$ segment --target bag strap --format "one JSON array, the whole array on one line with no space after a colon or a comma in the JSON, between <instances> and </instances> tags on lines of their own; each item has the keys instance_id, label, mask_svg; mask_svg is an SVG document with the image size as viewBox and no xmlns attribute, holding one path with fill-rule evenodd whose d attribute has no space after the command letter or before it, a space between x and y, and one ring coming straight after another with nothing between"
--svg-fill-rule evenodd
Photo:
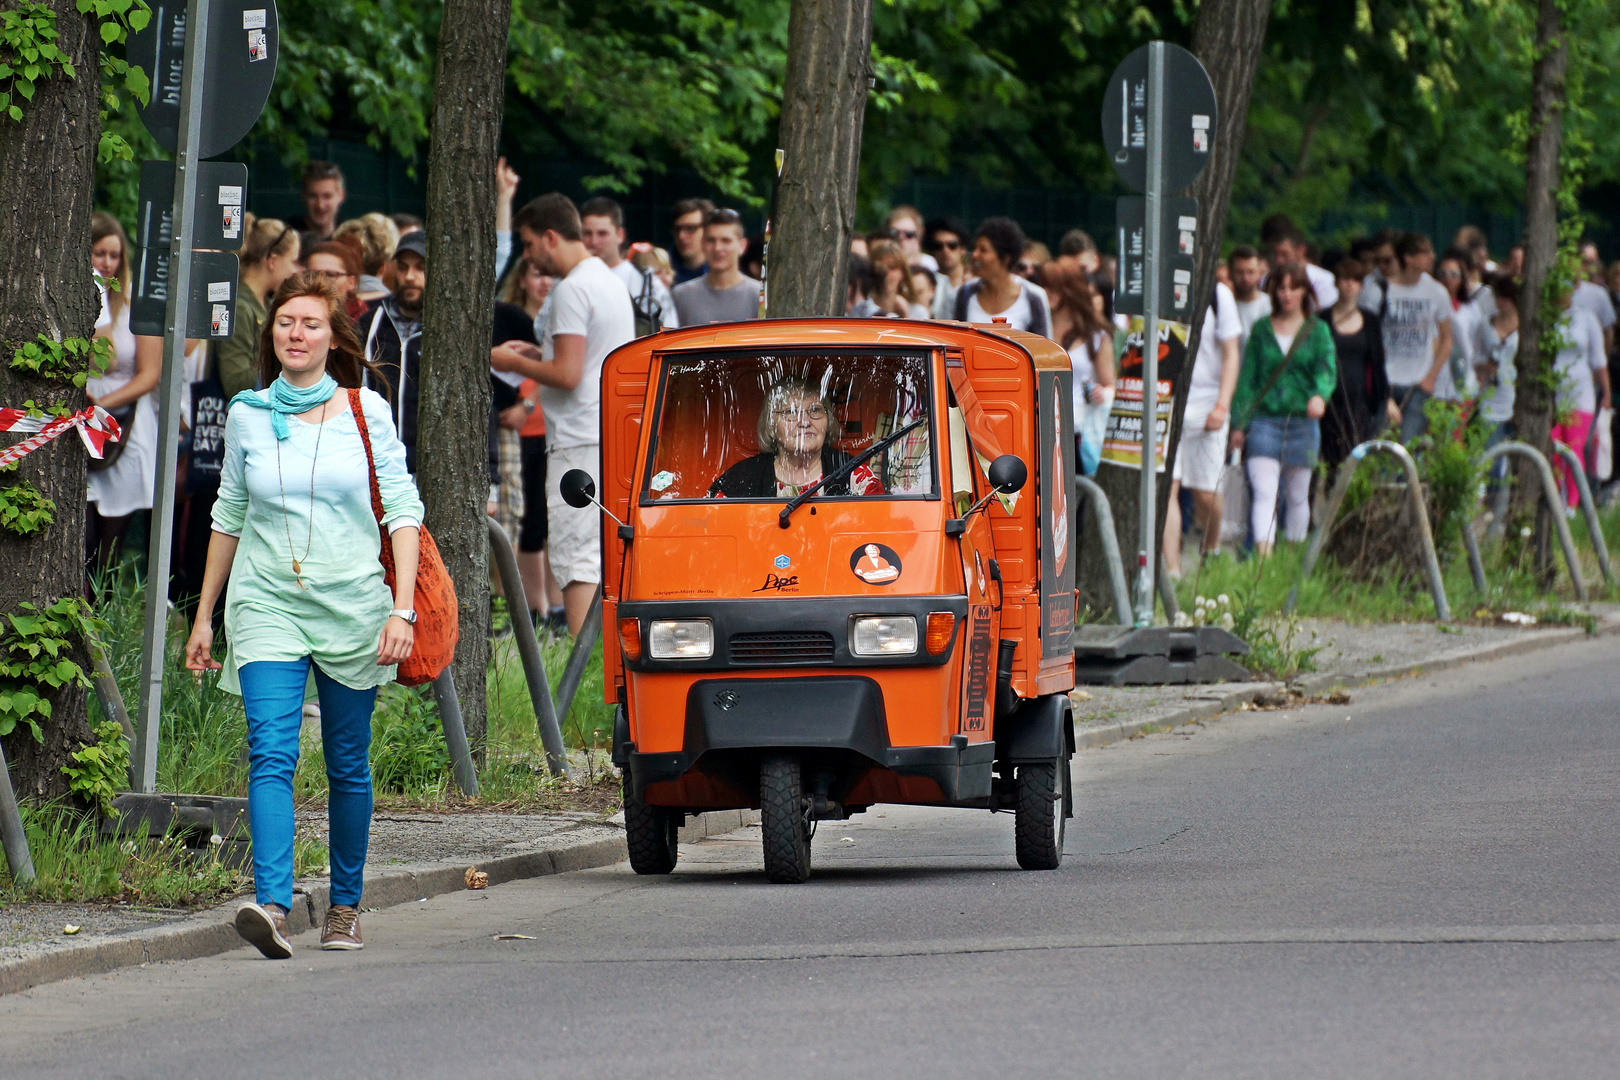
<instances>
[{"instance_id":1,"label":"bag strap","mask_svg":"<svg viewBox=\"0 0 1620 1080\"><path fill-rule=\"evenodd\" d=\"M355 419L367 458L371 498L374 515L380 527L383 522L383 506L369 431L363 412L359 388L352 388L347 391L352 413Z\"/></svg>"},{"instance_id":2,"label":"bag strap","mask_svg":"<svg viewBox=\"0 0 1620 1080\"><path fill-rule=\"evenodd\" d=\"M1304 340L1312 330L1317 317L1313 316L1307 317L1295 335L1287 353L1268 379L1264 387L1254 400L1256 409L1260 406L1279 381L1284 372L1291 367L1295 356ZM1275 341L1275 330L1271 327L1273 334Z\"/></svg>"}]
</instances>

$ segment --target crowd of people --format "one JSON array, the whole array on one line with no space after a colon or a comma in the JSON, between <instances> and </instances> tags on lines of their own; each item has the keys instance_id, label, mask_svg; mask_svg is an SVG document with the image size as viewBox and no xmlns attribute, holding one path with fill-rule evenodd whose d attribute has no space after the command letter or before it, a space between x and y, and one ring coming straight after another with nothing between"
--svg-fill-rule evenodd
<instances>
[{"instance_id":1,"label":"crowd of people","mask_svg":"<svg viewBox=\"0 0 1620 1080\"><path fill-rule=\"evenodd\" d=\"M1480 229L1466 227L1439 254L1428 236L1388 231L1321 252L1283 215L1267 219L1256 244L1236 245L1222 263L1190 374L1164 545L1168 570L1179 574L1183 533L1191 530L1205 553L1220 550L1225 504L1237 489L1250 511L1240 534L1259 550L1306 536L1316 466L1336 467L1357 444L1388 431L1408 444L1425 435L1429 400L1452 401L1496 443L1511 434L1522 247L1494 262ZM577 632L601 575L596 516L563 503L557 481L571 467L596 473L599 440L597 371L611 349L655 329L752 319L761 315L762 237L749 235L740 214L700 198L683 199L670 207L670 247L628 237L622 206L606 196L576 204L556 193L514 207L520 178L502 159L497 170L497 292L491 345L490 510L515 540L533 620ZM1069 354L1074 374L1074 432L1081 470L1097 469L1130 323L1113 309L1116 263L1080 228L1063 234L1055 255L1008 217L989 217L976 226L897 205L878 228L851 241L846 316L999 322L1053 339ZM183 451L194 419L191 393L215 386L225 399L257 386L267 299L297 271L319 275L337 292L382 386L412 474L416 471L418 379L428 252L420 218L371 212L344 220L345 180L336 165L312 161L302 176L304 216L285 221L246 215L240 252L241 276L231 336L215 343L188 341ZM89 397L124 421L126 438L90 476L87 560L95 567L114 561L132 520L153 503L161 342L129 331L130 242L116 218L96 215L91 259L98 275L126 287L106 290L97 335L110 339L112 366L89 383ZM1583 275L1559 320L1567 347L1558 356L1557 437L1583 455L1594 480L1613 476L1610 408L1620 261L1606 268L1590 243L1581 250ZM200 590L217 484L192 477L179 491L172 596L181 604Z\"/></svg>"}]
</instances>

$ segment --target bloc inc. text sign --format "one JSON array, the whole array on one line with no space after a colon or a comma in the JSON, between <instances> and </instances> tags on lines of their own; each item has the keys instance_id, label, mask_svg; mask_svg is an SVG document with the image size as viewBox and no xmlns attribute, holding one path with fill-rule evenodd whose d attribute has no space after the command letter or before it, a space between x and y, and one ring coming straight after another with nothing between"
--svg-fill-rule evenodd
<instances>
[{"instance_id":1,"label":"bloc inc. text sign","mask_svg":"<svg viewBox=\"0 0 1620 1080\"><path fill-rule=\"evenodd\" d=\"M1168 42L1164 47L1163 173L1161 190L1166 194L1184 189L1193 182L1209 160L1218 123L1217 103L1212 82L1200 61L1188 51ZM1111 75L1105 94L1101 120L1104 145L1119 177L1135 191L1146 191L1150 141L1149 45L1143 45L1124 59Z\"/></svg>"}]
</instances>

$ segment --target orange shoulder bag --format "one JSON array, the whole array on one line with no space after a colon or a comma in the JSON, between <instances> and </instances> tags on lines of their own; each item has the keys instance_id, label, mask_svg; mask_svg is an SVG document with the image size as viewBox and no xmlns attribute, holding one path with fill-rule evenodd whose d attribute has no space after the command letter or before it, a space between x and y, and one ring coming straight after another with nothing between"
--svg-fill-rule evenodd
<instances>
[{"instance_id":1,"label":"orange shoulder bag","mask_svg":"<svg viewBox=\"0 0 1620 1080\"><path fill-rule=\"evenodd\" d=\"M414 609L417 613L413 651L397 668L397 680L404 685L418 685L435 680L452 661L459 637L458 606L455 590L436 545L424 523L419 530L419 555L414 597ZM385 570L385 579L391 595L395 587L395 564L390 535L383 523L383 506L372 447L358 389L348 389L350 404L364 445L368 462L372 506L381 537L380 560Z\"/></svg>"}]
</instances>

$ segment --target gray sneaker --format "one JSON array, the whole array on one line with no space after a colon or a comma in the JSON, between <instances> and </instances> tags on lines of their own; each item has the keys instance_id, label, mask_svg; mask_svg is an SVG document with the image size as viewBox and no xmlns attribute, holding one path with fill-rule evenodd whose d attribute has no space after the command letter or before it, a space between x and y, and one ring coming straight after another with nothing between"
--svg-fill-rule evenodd
<instances>
[{"instance_id":1,"label":"gray sneaker","mask_svg":"<svg viewBox=\"0 0 1620 1080\"><path fill-rule=\"evenodd\" d=\"M326 950L358 950L364 948L359 925L359 911L356 907L347 905L332 905L326 913L321 940L321 949Z\"/></svg>"},{"instance_id":2,"label":"gray sneaker","mask_svg":"<svg viewBox=\"0 0 1620 1080\"><path fill-rule=\"evenodd\" d=\"M293 954L288 938L287 918L284 910L275 904L260 905L252 902L242 904L237 910L234 920L235 927L242 938L260 950L265 957L272 959L289 959Z\"/></svg>"}]
</instances>

